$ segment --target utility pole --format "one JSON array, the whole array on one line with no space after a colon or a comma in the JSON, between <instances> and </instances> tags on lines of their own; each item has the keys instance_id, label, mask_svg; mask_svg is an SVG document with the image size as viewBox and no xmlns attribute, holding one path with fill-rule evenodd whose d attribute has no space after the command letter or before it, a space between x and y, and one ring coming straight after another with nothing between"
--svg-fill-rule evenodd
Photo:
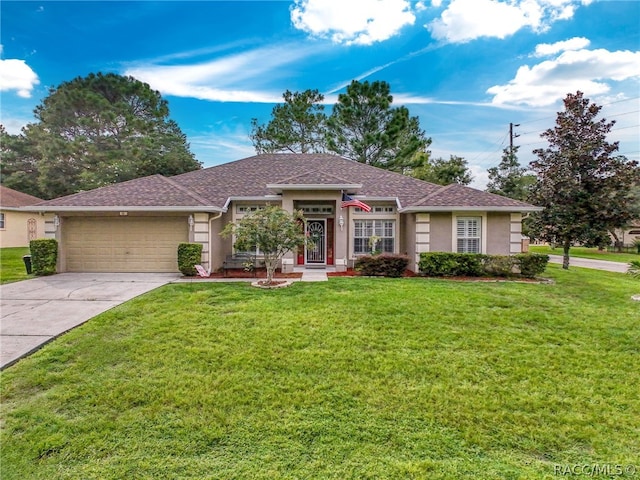
<instances>
[{"instance_id":1,"label":"utility pole","mask_svg":"<svg viewBox=\"0 0 640 480\"><path fill-rule=\"evenodd\" d=\"M510 143L510 155L512 159L513 157L513 151L514 147L513 142L514 138L516 138L520 136L521 135L517 134L514 135L513 130L514 127L518 127L521 125L519 124L510 123L509 131Z\"/></svg>"}]
</instances>

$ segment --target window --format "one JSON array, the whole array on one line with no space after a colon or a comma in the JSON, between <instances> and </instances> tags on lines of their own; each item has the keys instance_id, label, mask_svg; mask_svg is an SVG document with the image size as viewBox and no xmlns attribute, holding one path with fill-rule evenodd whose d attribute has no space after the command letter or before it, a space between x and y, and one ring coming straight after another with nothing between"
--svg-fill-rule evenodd
<instances>
[{"instance_id":1,"label":"window","mask_svg":"<svg viewBox=\"0 0 640 480\"><path fill-rule=\"evenodd\" d=\"M395 207L389 206L373 206L371 212L372 213L395 213ZM354 210L357 213L366 213L359 207L355 207Z\"/></svg>"},{"instance_id":2,"label":"window","mask_svg":"<svg viewBox=\"0 0 640 480\"><path fill-rule=\"evenodd\" d=\"M0 229L5 229L5 215L4 213L0 213Z\"/></svg>"},{"instance_id":3,"label":"window","mask_svg":"<svg viewBox=\"0 0 640 480\"><path fill-rule=\"evenodd\" d=\"M333 214L333 206L313 205L304 205L299 208L306 214Z\"/></svg>"},{"instance_id":4,"label":"window","mask_svg":"<svg viewBox=\"0 0 640 480\"><path fill-rule=\"evenodd\" d=\"M457 218L457 253L481 253L481 233L482 217L468 217L466 218Z\"/></svg>"},{"instance_id":5,"label":"window","mask_svg":"<svg viewBox=\"0 0 640 480\"><path fill-rule=\"evenodd\" d=\"M264 206L260 205L238 205L236 209L237 213L247 213L254 212L262 208L264 208Z\"/></svg>"},{"instance_id":6,"label":"window","mask_svg":"<svg viewBox=\"0 0 640 480\"><path fill-rule=\"evenodd\" d=\"M354 245L354 254L367 254L372 253L372 250L384 253L394 253L395 239L395 221L391 220L355 220ZM370 237L379 237L375 246L371 244Z\"/></svg>"}]
</instances>

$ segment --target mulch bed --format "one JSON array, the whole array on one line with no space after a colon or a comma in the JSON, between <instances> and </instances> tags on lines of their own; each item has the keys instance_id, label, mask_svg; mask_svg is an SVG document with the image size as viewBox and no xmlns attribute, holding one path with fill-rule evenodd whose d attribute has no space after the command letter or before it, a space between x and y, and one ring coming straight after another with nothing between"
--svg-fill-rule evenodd
<instances>
[{"instance_id":1,"label":"mulch bed","mask_svg":"<svg viewBox=\"0 0 640 480\"><path fill-rule=\"evenodd\" d=\"M255 272L249 272L238 269L238 270L227 271L226 277L223 272L213 272L207 277L197 277L200 278L218 278L222 279L226 278L231 279L243 278L252 279L257 279L266 278L266 269L262 268ZM303 273L297 273L299 272L283 274L280 270L276 270L274 277L279 279L286 278L301 278Z\"/></svg>"}]
</instances>

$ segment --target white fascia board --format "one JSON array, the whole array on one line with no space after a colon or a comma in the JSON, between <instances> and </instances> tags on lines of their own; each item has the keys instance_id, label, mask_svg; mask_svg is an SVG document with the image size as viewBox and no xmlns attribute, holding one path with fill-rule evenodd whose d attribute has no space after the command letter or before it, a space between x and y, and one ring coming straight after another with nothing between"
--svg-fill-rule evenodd
<instances>
[{"instance_id":1,"label":"white fascia board","mask_svg":"<svg viewBox=\"0 0 640 480\"><path fill-rule=\"evenodd\" d=\"M353 195L353 197L358 199L372 201L391 201L397 203L395 204L399 204L399 201L397 197L393 196L381 197L383 196L377 196L357 195Z\"/></svg>"},{"instance_id":2,"label":"white fascia board","mask_svg":"<svg viewBox=\"0 0 640 480\"><path fill-rule=\"evenodd\" d=\"M49 205L45 206L40 206L26 207L21 211L38 212L119 212L123 211L132 212L222 212L221 208L213 206L58 206Z\"/></svg>"},{"instance_id":3,"label":"white fascia board","mask_svg":"<svg viewBox=\"0 0 640 480\"><path fill-rule=\"evenodd\" d=\"M535 206L525 207L483 206L409 206L399 210L399 213L419 213L442 212L520 212L535 212L542 211L544 208Z\"/></svg>"},{"instance_id":4,"label":"white fascia board","mask_svg":"<svg viewBox=\"0 0 640 480\"><path fill-rule=\"evenodd\" d=\"M356 190L362 188L362 184L268 184L265 186L269 189L277 191L290 190Z\"/></svg>"}]
</instances>

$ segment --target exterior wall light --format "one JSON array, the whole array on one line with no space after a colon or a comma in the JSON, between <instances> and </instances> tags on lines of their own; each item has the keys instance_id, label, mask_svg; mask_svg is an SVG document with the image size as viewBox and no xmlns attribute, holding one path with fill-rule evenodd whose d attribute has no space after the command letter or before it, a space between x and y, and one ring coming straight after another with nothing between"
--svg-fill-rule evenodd
<instances>
[{"instance_id":1,"label":"exterior wall light","mask_svg":"<svg viewBox=\"0 0 640 480\"><path fill-rule=\"evenodd\" d=\"M344 217L341 215L340 214L338 221L339 226L341 231L343 231L344 226L345 222Z\"/></svg>"}]
</instances>

